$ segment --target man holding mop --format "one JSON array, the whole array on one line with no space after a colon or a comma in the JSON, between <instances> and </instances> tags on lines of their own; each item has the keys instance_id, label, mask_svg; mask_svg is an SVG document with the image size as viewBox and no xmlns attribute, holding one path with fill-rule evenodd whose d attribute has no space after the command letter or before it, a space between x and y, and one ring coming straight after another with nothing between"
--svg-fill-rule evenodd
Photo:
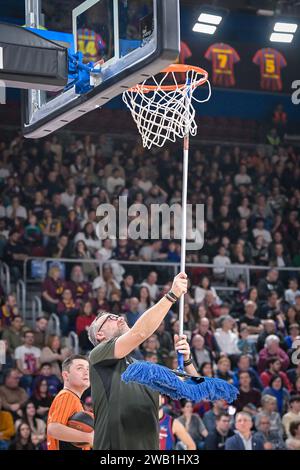
<instances>
[{"instance_id":1,"label":"man holding mop","mask_svg":"<svg viewBox=\"0 0 300 470\"><path fill-rule=\"evenodd\" d=\"M95 347L90 354L90 376L95 419L95 427L94 450L159 450L159 422L158 418L159 402L159 394L147 387L136 383L126 383L121 380L121 375L134 360L129 356L133 351L155 332L173 304L187 291L187 275L181 271L174 279L171 290L158 302L144 313L130 329L123 317L104 312L96 318L89 328L89 339ZM188 374L198 375L190 359L190 349L185 336L180 339L176 334L175 339L175 349L183 354L185 370Z\"/></svg>"}]
</instances>

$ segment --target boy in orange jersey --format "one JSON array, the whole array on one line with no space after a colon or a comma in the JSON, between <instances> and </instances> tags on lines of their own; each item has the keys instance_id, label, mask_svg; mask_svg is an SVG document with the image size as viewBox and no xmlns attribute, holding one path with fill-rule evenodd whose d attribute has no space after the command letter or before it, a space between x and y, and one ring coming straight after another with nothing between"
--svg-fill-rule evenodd
<instances>
[{"instance_id":1,"label":"boy in orange jersey","mask_svg":"<svg viewBox=\"0 0 300 470\"><path fill-rule=\"evenodd\" d=\"M88 359L83 356L77 355L72 355L63 362L62 369L62 374L64 382L64 387L55 398L49 410L47 426L47 444L48 450L89 450L93 445L94 432L87 433L68 427L67 424L70 417L76 412L85 411L81 401L81 397L84 391L90 386L89 375L89 364ZM73 445L72 442L81 443L88 443L80 448Z\"/></svg>"}]
</instances>

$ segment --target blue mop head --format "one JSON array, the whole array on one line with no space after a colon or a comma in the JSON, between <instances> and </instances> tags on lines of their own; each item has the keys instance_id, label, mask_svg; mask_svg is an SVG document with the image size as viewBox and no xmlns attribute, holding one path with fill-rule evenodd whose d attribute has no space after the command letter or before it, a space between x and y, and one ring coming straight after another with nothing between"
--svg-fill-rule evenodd
<instances>
[{"instance_id":1,"label":"blue mop head","mask_svg":"<svg viewBox=\"0 0 300 470\"><path fill-rule=\"evenodd\" d=\"M166 367L144 361L138 361L129 365L125 372L121 375L123 382L135 382L148 387L163 394L168 396L173 399L180 399L184 398L196 402L206 399L213 401L220 399L224 399L229 403L235 400L239 392L234 386L221 379L215 378L189 378L186 380L182 380L171 370Z\"/></svg>"}]
</instances>

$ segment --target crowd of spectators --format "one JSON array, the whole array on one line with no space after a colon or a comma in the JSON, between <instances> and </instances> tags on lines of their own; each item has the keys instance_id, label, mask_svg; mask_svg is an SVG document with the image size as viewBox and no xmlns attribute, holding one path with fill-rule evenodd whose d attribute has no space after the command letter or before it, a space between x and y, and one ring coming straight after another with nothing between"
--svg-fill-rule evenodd
<instances>
[{"instance_id":1,"label":"crowd of spectators","mask_svg":"<svg viewBox=\"0 0 300 470\"><path fill-rule=\"evenodd\" d=\"M97 224L96 209L103 203L109 203L117 210L122 195L129 204L175 204L181 199L181 150L175 146L162 150L145 151L138 141L119 141L102 134L98 139L62 136L61 141L55 136L42 141L26 141L18 134L0 144L0 255L10 268L12 285L23 276L24 259L53 258L44 277L40 279L42 310L34 325L27 324L14 295L1 288L0 335L6 346L6 363L0 366L0 446L4 449L45 449L45 422L51 401L61 387L61 363L72 351L67 337L71 330L77 333L81 351L87 353L92 349L86 330L100 310L124 315L131 327L142 313L169 290L173 271L170 265L180 261L180 239L163 240L99 239L96 232ZM192 149L189 180L189 203L205 205L205 243L201 251L188 251L187 260L196 263L213 263L213 268L199 266L188 269L190 287L185 299L184 330L190 341L193 360L201 375L219 377L239 387L240 395L231 406L222 401L194 403L165 402L164 410L183 423L193 437L199 449L247 448L282 449L300 449L300 361L294 349L300 336L300 291L299 287L300 245L299 225L300 187L299 155L295 148L285 146L249 148L201 145ZM175 306L158 329L135 353L137 357L176 368L172 335L178 332L178 312ZM49 334L49 316L55 312L60 319L61 336ZM243 265L270 266L267 272L253 269L249 289ZM141 226L149 234L151 219L128 216L128 222ZM124 260L153 263L148 265L121 265ZM88 409L91 405L88 393L84 398ZM29 261L27 275L32 276L32 265ZM251 427L254 435L250 445Z\"/></svg>"}]
</instances>

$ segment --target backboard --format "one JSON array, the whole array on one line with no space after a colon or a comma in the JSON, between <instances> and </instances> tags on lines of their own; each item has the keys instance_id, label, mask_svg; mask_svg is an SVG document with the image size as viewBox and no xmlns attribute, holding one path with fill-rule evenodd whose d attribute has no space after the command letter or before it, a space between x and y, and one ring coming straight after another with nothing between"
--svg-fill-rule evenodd
<instances>
[{"instance_id":1,"label":"backboard","mask_svg":"<svg viewBox=\"0 0 300 470\"><path fill-rule=\"evenodd\" d=\"M83 52L84 62L96 62L103 58L104 64L101 68L101 75L93 89L84 95L77 94L74 87L57 94L34 91L24 92L23 107L23 132L26 137L37 138L46 136L86 113L100 107L130 87L157 73L176 60L180 49L180 23L179 0L87 0L83 2L71 0L39 0L43 15L35 16L44 19L44 30L40 29L40 34L56 39L61 44L65 43L72 50ZM32 22L33 15L26 15L26 27L38 28L39 24ZM62 18L59 18L59 5L63 6L61 12ZM32 2L27 2L29 9ZM67 3L70 9L65 9Z\"/></svg>"}]
</instances>

